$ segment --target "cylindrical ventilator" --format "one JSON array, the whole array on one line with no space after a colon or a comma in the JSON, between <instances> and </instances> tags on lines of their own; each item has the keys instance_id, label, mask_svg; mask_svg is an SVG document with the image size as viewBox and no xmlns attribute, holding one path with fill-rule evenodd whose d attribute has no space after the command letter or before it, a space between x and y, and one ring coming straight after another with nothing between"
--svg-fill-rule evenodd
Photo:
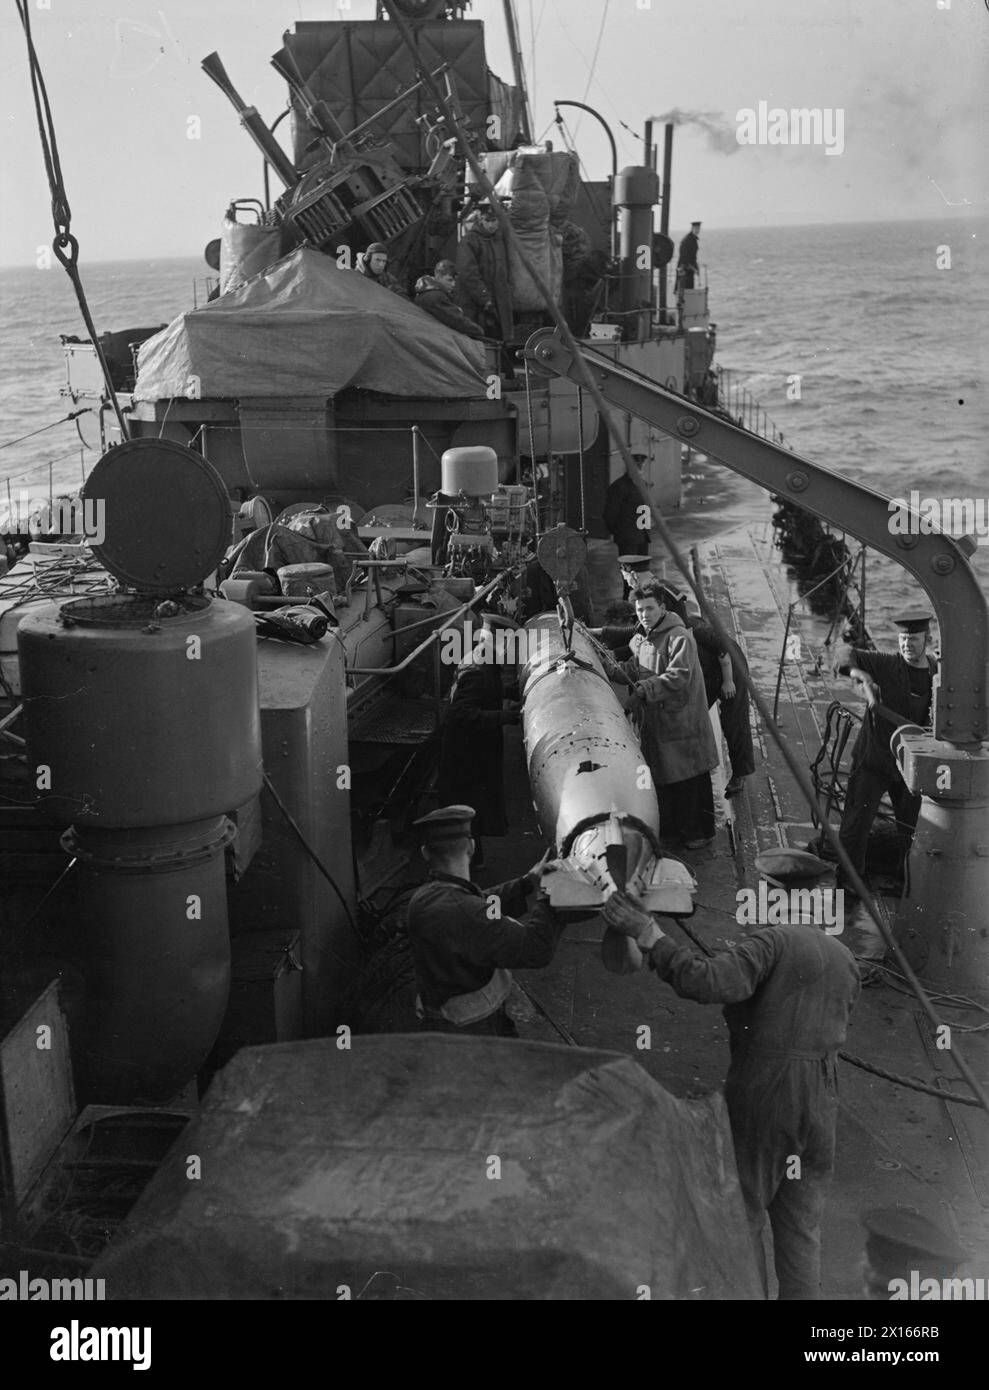
<instances>
[{"instance_id":1,"label":"cylindrical ventilator","mask_svg":"<svg viewBox=\"0 0 989 1390\"><path fill-rule=\"evenodd\" d=\"M62 845L76 858L82 964L87 990L77 1068L87 1100L108 1104L166 1100L195 1074L214 1043L226 1008L231 971L223 852L232 832L226 815L258 793L262 775L254 618L243 607L184 592L214 568L229 540L229 507L222 481L201 457L177 445L138 439L111 451L93 470L85 491L105 511L105 539L93 549L116 577L140 590L68 601L25 618L18 632L29 753L41 811L69 828Z\"/></svg>"}]
</instances>

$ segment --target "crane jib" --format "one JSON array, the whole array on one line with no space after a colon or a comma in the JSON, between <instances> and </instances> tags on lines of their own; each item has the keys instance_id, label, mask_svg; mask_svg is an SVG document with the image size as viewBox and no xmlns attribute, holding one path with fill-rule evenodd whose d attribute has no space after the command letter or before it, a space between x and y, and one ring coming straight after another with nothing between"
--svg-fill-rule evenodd
<instances>
[{"instance_id":1,"label":"crane jib","mask_svg":"<svg viewBox=\"0 0 989 1390\"><path fill-rule=\"evenodd\" d=\"M989 608L963 545L944 533L895 535L890 532L890 498L745 430L603 354L585 348L582 360L609 404L637 416L663 432L690 445L773 494L784 497L852 535L909 571L930 597L941 631L941 669L934 696L934 731L936 738L958 746L978 744L987 738L986 691L989 684ZM525 347L526 362L536 370L580 381L580 367L555 330L544 329L531 336Z\"/></svg>"}]
</instances>

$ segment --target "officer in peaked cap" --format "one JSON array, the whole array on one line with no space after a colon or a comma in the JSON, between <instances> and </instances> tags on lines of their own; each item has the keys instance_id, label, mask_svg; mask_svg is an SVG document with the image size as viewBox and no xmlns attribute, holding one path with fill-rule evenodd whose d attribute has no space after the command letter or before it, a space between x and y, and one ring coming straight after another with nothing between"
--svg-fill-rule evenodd
<instances>
[{"instance_id":1,"label":"officer in peaked cap","mask_svg":"<svg viewBox=\"0 0 989 1390\"><path fill-rule=\"evenodd\" d=\"M896 654L846 646L835 660L836 673L849 675L861 683L868 707L853 750L839 837L860 876L864 873L870 829L884 793L889 796L895 818L903 863L907 859L922 800L909 792L890 749L890 738L900 724L928 725L937 661L927 652L932 616L925 608L910 607L893 618L899 640Z\"/></svg>"},{"instance_id":2,"label":"officer in peaked cap","mask_svg":"<svg viewBox=\"0 0 989 1390\"><path fill-rule=\"evenodd\" d=\"M632 553L619 555L617 563L627 584L632 579L631 587L636 587L642 584L660 582L659 576L653 571L651 557L647 554Z\"/></svg>"},{"instance_id":3,"label":"officer in peaked cap","mask_svg":"<svg viewBox=\"0 0 989 1390\"><path fill-rule=\"evenodd\" d=\"M620 554L617 561L623 584L622 599L627 600L630 592L635 588L649 584L658 584L662 582L653 567L653 563L649 554L627 553Z\"/></svg>"},{"instance_id":4,"label":"officer in peaked cap","mask_svg":"<svg viewBox=\"0 0 989 1390\"><path fill-rule=\"evenodd\" d=\"M541 895L526 916L527 898L538 890L548 853L523 876L481 891L470 879L470 862L475 847L471 832L474 809L467 805L451 805L439 809L414 822L422 835L422 853L429 867L429 878L413 895L408 908L407 930L413 956L418 992L416 1008L422 1031L515 1038L517 1032L505 1006L512 985L511 968L538 968L550 963L565 926Z\"/></svg>"},{"instance_id":5,"label":"officer in peaked cap","mask_svg":"<svg viewBox=\"0 0 989 1390\"><path fill-rule=\"evenodd\" d=\"M940 1280L952 1277L958 1266L970 1257L970 1252L923 1215L900 1207L873 1208L863 1213L861 1219L867 1233L862 1271L865 1293L872 1300L887 1300L896 1295L916 1300L920 1295L919 1281L930 1278Z\"/></svg>"},{"instance_id":6,"label":"officer in peaked cap","mask_svg":"<svg viewBox=\"0 0 989 1390\"><path fill-rule=\"evenodd\" d=\"M438 809L413 821L414 827L420 831L423 849L437 845L441 845L471 836L471 825L476 813L474 808L468 805L450 805Z\"/></svg>"},{"instance_id":7,"label":"officer in peaked cap","mask_svg":"<svg viewBox=\"0 0 989 1390\"><path fill-rule=\"evenodd\" d=\"M679 289L693 289L695 277L698 272L699 237L702 223L694 220L691 224L691 229L680 242L677 271L677 281Z\"/></svg>"}]
</instances>

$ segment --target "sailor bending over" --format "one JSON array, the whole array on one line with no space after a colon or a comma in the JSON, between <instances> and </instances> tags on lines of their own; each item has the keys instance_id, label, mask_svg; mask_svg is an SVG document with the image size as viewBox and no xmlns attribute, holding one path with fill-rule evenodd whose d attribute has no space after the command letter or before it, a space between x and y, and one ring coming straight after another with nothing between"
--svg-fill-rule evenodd
<instances>
[{"instance_id":1,"label":"sailor bending over","mask_svg":"<svg viewBox=\"0 0 989 1390\"><path fill-rule=\"evenodd\" d=\"M566 925L540 894L524 919L528 898L538 891L549 852L523 877L482 890L470 881L470 862L475 846L470 831L474 808L465 805L444 807L414 822L423 832L422 853L429 867L429 880L414 893L409 905L407 924L418 988L417 1011L423 1031L513 1037L518 1033L505 1007L512 983L511 968L542 968L550 963Z\"/></svg>"},{"instance_id":2,"label":"sailor bending over","mask_svg":"<svg viewBox=\"0 0 989 1390\"><path fill-rule=\"evenodd\" d=\"M850 1013L861 988L855 959L847 948L819 927L805 925L767 926L754 931L736 947L706 956L675 943L662 933L652 916L621 894L614 894L602 912L610 927L636 938L648 966L683 998L724 1005L731 1056L724 1091L731 1125L738 1173L764 1289L767 1285L762 1235L767 1213L770 1220L780 1300L815 1300L821 1297L820 1227L828 1188L833 1174L838 1103L836 1052L845 1040Z\"/></svg>"}]
</instances>

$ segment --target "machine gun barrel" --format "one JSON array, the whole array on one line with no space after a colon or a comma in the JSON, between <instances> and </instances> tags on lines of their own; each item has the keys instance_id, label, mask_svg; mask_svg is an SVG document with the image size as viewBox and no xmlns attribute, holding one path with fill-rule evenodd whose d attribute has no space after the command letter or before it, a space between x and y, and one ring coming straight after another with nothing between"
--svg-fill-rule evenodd
<instances>
[{"instance_id":1,"label":"machine gun barrel","mask_svg":"<svg viewBox=\"0 0 989 1390\"><path fill-rule=\"evenodd\" d=\"M233 85L218 54L214 52L202 60L201 67L230 101L239 116L240 122L287 189L298 184L298 175L292 162L280 147L256 108L247 106Z\"/></svg>"},{"instance_id":2,"label":"machine gun barrel","mask_svg":"<svg viewBox=\"0 0 989 1390\"><path fill-rule=\"evenodd\" d=\"M327 103L315 97L302 75L290 52L284 47L270 59L271 65L286 82L305 107L306 118L324 140L332 144L346 143L349 137L333 114Z\"/></svg>"}]
</instances>

